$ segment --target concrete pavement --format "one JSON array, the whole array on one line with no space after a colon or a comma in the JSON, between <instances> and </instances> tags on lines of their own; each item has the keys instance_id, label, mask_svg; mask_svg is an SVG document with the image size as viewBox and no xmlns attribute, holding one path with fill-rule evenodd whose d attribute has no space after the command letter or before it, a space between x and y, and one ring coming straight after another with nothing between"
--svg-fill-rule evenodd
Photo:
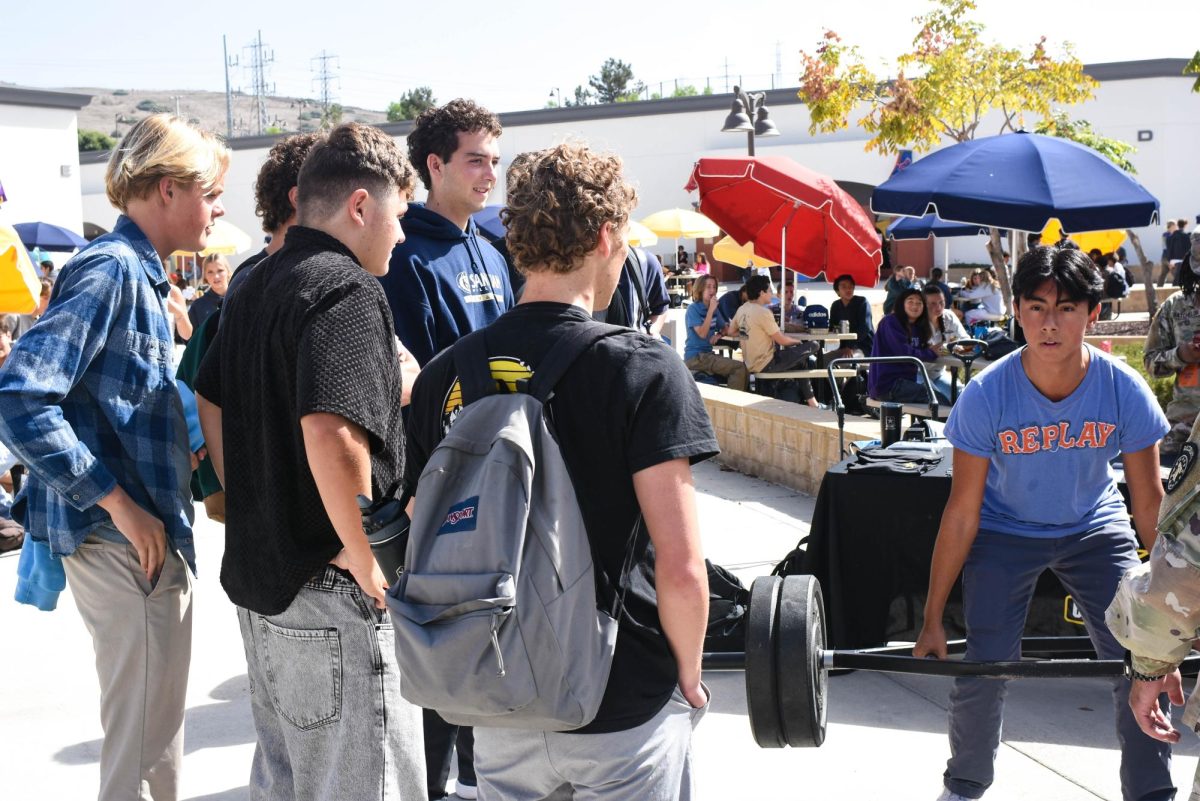
<instances>
[{"instance_id":1,"label":"concrete pavement","mask_svg":"<svg viewBox=\"0 0 1200 801\"><path fill-rule=\"evenodd\" d=\"M694 746L699 799L885 799L931 801L939 792L947 750L945 713L950 680L857 672L830 678L829 733L822 749L762 751L749 737L742 673L711 673L705 678L715 692L712 708L698 730ZM100 733L90 641L67 592L55 613L43 613L13 602L17 556L0 556L0 619L5 645L0 667L0 801L76 801L96 797ZM1118 760L1109 689L1104 681L1028 680L1011 685L1004 739L998 755L996 784L986 797L992 801L1119 801ZM198 509L197 539L201 574L196 587L194 652L188 702L186 758L182 798L192 801L243 801L254 741L243 655L235 615L217 580L223 532ZM699 507L707 556L733 569L747 582L768 570L806 533L815 501L799 493L707 464L696 469ZM1185 799L1199 750L1196 738L1185 733L1173 773Z\"/></svg>"}]
</instances>

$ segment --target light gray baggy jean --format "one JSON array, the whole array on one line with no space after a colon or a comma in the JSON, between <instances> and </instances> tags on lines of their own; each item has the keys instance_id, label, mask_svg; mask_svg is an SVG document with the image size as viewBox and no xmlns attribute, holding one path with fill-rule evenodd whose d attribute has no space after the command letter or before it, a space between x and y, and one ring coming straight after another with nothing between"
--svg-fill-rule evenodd
<instances>
[{"instance_id":1,"label":"light gray baggy jean","mask_svg":"<svg viewBox=\"0 0 1200 801\"><path fill-rule=\"evenodd\" d=\"M353 579L331 566L307 582L285 612L266 617L239 607L238 612L246 655L257 741L250 779L251 801L407 801L425 799L426 787L421 710L401 698L391 623L385 611L378 610Z\"/></svg>"}]
</instances>

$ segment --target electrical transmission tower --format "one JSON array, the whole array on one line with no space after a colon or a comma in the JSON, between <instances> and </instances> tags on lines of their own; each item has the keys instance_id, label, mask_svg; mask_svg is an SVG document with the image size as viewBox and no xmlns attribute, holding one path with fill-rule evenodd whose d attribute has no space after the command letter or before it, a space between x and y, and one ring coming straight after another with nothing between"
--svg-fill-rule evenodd
<instances>
[{"instance_id":1,"label":"electrical transmission tower","mask_svg":"<svg viewBox=\"0 0 1200 801\"><path fill-rule=\"evenodd\" d=\"M330 107L336 99L334 92L334 84L338 83L336 89L340 89L340 79L331 70L331 61L333 70L339 66L336 62L337 56L328 54L323 50L319 56L314 57L311 61L317 63L313 71L317 73L312 81L318 90L323 120L329 120Z\"/></svg>"},{"instance_id":2,"label":"electrical transmission tower","mask_svg":"<svg viewBox=\"0 0 1200 801\"><path fill-rule=\"evenodd\" d=\"M249 53L249 67L251 74L251 79L257 134L262 135L269 124L269 117L267 107L267 97L275 91L274 84L268 84L267 77L267 68L274 60L273 50L269 50L264 47L260 30L255 41L247 46Z\"/></svg>"}]
</instances>

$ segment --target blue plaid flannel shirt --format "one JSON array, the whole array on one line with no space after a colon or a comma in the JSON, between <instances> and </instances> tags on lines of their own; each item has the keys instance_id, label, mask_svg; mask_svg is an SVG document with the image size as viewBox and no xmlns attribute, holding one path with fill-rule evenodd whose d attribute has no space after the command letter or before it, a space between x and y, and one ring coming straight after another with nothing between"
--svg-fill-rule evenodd
<instances>
[{"instance_id":1,"label":"blue plaid flannel shirt","mask_svg":"<svg viewBox=\"0 0 1200 801\"><path fill-rule=\"evenodd\" d=\"M187 430L172 368L172 343L165 302L169 287L164 267L148 239L134 222L122 215L112 233L93 241L68 262L57 279L45 315L16 342L0 373L0 438L27 468L25 528L34 539L48 540L52 554L69 556L88 534L101 527L113 532L110 516L96 504L119 484L135 502L162 520L171 546L195 569Z\"/></svg>"}]
</instances>

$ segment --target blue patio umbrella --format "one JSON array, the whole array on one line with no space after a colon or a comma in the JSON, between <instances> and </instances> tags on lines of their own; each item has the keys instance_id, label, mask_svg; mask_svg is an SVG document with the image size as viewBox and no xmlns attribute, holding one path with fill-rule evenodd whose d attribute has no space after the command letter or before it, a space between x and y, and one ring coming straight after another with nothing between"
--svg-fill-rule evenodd
<instances>
[{"instance_id":1,"label":"blue patio umbrella","mask_svg":"<svg viewBox=\"0 0 1200 801\"><path fill-rule=\"evenodd\" d=\"M64 252L71 252L89 243L85 238L64 227L42 222L29 222L27 223L18 223L13 226L25 246L30 249L39 248L49 251Z\"/></svg>"},{"instance_id":2,"label":"blue patio umbrella","mask_svg":"<svg viewBox=\"0 0 1200 801\"><path fill-rule=\"evenodd\" d=\"M1144 187L1097 152L1065 139L1021 132L964 142L927 155L878 186L873 192L871 204L874 213L920 217L934 212L941 220L1040 232L1051 218L1057 218L1068 233L1147 226L1157 222L1159 202Z\"/></svg>"},{"instance_id":3,"label":"blue patio umbrella","mask_svg":"<svg viewBox=\"0 0 1200 801\"><path fill-rule=\"evenodd\" d=\"M496 241L505 237L506 229L500 218L499 213L505 206L496 204L487 206L482 210L471 215L482 234L491 241Z\"/></svg>"},{"instance_id":4,"label":"blue patio umbrella","mask_svg":"<svg viewBox=\"0 0 1200 801\"><path fill-rule=\"evenodd\" d=\"M988 226L984 225L949 222L940 219L934 214L928 214L922 217L901 217L893 221L887 228L887 234L898 240L913 240L926 239L931 236L939 238L988 235Z\"/></svg>"}]
</instances>

